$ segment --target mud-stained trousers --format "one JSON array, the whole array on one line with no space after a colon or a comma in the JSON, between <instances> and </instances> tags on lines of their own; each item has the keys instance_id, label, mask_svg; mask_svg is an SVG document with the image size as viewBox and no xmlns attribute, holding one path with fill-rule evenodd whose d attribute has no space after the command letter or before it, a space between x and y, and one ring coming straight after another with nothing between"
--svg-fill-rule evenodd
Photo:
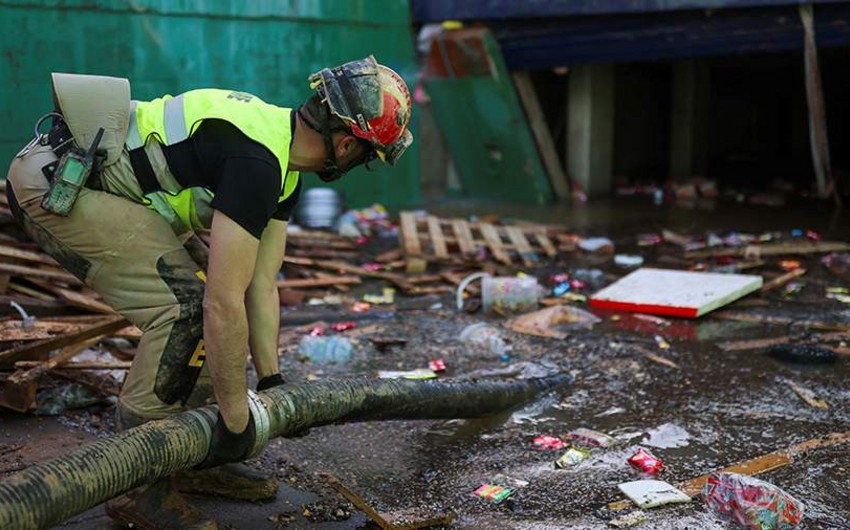
<instances>
[{"instance_id":1,"label":"mud-stained trousers","mask_svg":"<svg viewBox=\"0 0 850 530\"><path fill-rule=\"evenodd\" d=\"M13 213L29 236L69 271L102 296L109 305L143 331L134 360L124 382L119 401L119 416L135 417L130 424L164 417L187 408L202 405L212 397L212 386L204 365L202 304L204 291L202 265L196 263L164 218L154 211L123 197L93 189L83 189L68 218L42 210L40 203L50 183L41 169L57 159L48 146L37 146L21 158L15 158L9 169L7 188ZM121 160L108 169L112 171L131 171L125 150Z\"/></svg>"}]
</instances>

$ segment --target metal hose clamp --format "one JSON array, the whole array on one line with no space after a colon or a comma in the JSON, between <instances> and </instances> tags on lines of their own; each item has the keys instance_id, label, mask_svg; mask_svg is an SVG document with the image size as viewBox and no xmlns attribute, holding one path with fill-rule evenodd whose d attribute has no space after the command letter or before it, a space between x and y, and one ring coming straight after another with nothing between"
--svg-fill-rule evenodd
<instances>
[{"instance_id":1,"label":"metal hose clamp","mask_svg":"<svg viewBox=\"0 0 850 530\"><path fill-rule=\"evenodd\" d=\"M269 411L261 400L258 394L248 389L248 405L254 421L256 436L254 444L250 451L248 458L255 458L265 448L269 441L270 437L270 424L271 420Z\"/></svg>"}]
</instances>

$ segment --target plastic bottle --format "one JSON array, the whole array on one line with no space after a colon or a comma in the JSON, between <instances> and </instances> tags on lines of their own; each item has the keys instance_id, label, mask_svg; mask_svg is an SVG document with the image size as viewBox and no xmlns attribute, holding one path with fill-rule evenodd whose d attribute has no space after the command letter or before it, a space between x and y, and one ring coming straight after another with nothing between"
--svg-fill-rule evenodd
<instances>
[{"instance_id":1,"label":"plastic bottle","mask_svg":"<svg viewBox=\"0 0 850 530\"><path fill-rule=\"evenodd\" d=\"M505 360L512 348L502 338L498 329L485 322L481 322L467 326L459 335L459 340L465 345L466 353L472 356L487 357L495 357Z\"/></svg>"},{"instance_id":2,"label":"plastic bottle","mask_svg":"<svg viewBox=\"0 0 850 530\"><path fill-rule=\"evenodd\" d=\"M347 337L335 336L313 336L307 335L302 338L299 347L299 352L301 356L306 357L313 363L318 364L344 364L351 360L352 352L352 345L350 341Z\"/></svg>"}]
</instances>

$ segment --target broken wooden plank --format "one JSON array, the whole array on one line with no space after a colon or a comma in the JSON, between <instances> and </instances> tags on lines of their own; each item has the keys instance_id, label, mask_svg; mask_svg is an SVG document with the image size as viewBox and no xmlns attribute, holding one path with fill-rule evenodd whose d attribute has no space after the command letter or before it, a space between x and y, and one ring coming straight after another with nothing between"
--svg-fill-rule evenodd
<instances>
[{"instance_id":1,"label":"broken wooden plank","mask_svg":"<svg viewBox=\"0 0 850 530\"><path fill-rule=\"evenodd\" d=\"M27 360L48 354L51 351L78 343L84 340L102 335L107 335L124 328L130 324L122 317L117 315L113 317L108 317L95 324L88 325L79 331L23 345L4 351L0 352L0 367L6 367L13 366L14 362L20 360Z\"/></svg>"},{"instance_id":2,"label":"broken wooden plank","mask_svg":"<svg viewBox=\"0 0 850 530\"><path fill-rule=\"evenodd\" d=\"M788 283L794 279L806 274L806 269L802 268L797 268L767 282L759 289L763 292L771 291Z\"/></svg>"},{"instance_id":3,"label":"broken wooden plank","mask_svg":"<svg viewBox=\"0 0 850 530\"><path fill-rule=\"evenodd\" d=\"M411 530L449 524L454 520L454 514L450 512L437 514L427 513L422 508L384 513L380 513L358 495L342 484L338 478L327 473L321 475L327 482L332 487L342 496L363 512L376 524L383 530Z\"/></svg>"},{"instance_id":4,"label":"broken wooden plank","mask_svg":"<svg viewBox=\"0 0 850 530\"><path fill-rule=\"evenodd\" d=\"M843 252L850 250L850 244L842 242L822 241L808 241L804 242L791 242L769 243L730 248L716 248L684 253L687 259L698 259L721 256L728 256L745 257L755 259L765 256L820 253Z\"/></svg>"},{"instance_id":5,"label":"broken wooden plank","mask_svg":"<svg viewBox=\"0 0 850 530\"><path fill-rule=\"evenodd\" d=\"M66 361L72 358L104 338L102 335L65 347L55 356L47 361L38 363L36 367L26 370L19 370L4 381L0 390L0 405L19 412L26 412L36 405L37 381L39 377Z\"/></svg>"},{"instance_id":6,"label":"broken wooden plank","mask_svg":"<svg viewBox=\"0 0 850 530\"><path fill-rule=\"evenodd\" d=\"M549 258L557 255L557 251L554 245L545 232L546 231L539 231L533 234Z\"/></svg>"},{"instance_id":7,"label":"broken wooden plank","mask_svg":"<svg viewBox=\"0 0 850 530\"><path fill-rule=\"evenodd\" d=\"M440 224L439 219L432 215L427 216L427 224L434 253L438 259L443 259L448 258L448 253L446 243Z\"/></svg>"},{"instance_id":8,"label":"broken wooden plank","mask_svg":"<svg viewBox=\"0 0 850 530\"><path fill-rule=\"evenodd\" d=\"M787 317L782 317L750 314L728 310L720 310L710 314L711 317L727 320L751 323L761 323L775 325L784 325L788 326L793 325L804 328L831 331L850 332L850 326L843 324L814 321L801 320Z\"/></svg>"},{"instance_id":9,"label":"broken wooden plank","mask_svg":"<svg viewBox=\"0 0 850 530\"><path fill-rule=\"evenodd\" d=\"M788 386L806 403L813 408L824 409L829 409L829 404L825 400L818 398L816 394L812 390L808 389L789 379L783 378L780 380Z\"/></svg>"},{"instance_id":10,"label":"broken wooden plank","mask_svg":"<svg viewBox=\"0 0 850 530\"><path fill-rule=\"evenodd\" d=\"M511 259L506 252L502 244L501 238L495 226L489 223L480 223L479 226L481 233L496 260L508 265L511 264Z\"/></svg>"},{"instance_id":11,"label":"broken wooden plank","mask_svg":"<svg viewBox=\"0 0 850 530\"><path fill-rule=\"evenodd\" d=\"M462 254L465 256L472 256L476 254L477 248L473 238L471 230L468 222L462 219L453 219L451 223L457 242Z\"/></svg>"},{"instance_id":12,"label":"broken wooden plank","mask_svg":"<svg viewBox=\"0 0 850 530\"><path fill-rule=\"evenodd\" d=\"M59 296L71 305L92 311L96 313L115 314L114 309L106 303L77 291L59 286L46 281L30 278L30 282L42 288Z\"/></svg>"},{"instance_id":13,"label":"broken wooden plank","mask_svg":"<svg viewBox=\"0 0 850 530\"><path fill-rule=\"evenodd\" d=\"M519 228L514 226L508 226L506 229L507 235L516 247L524 264L529 267L534 265L538 261L538 257L531 247L527 239Z\"/></svg>"},{"instance_id":14,"label":"broken wooden plank","mask_svg":"<svg viewBox=\"0 0 850 530\"><path fill-rule=\"evenodd\" d=\"M406 254L410 256L422 256L422 251L419 239L416 218L414 214L410 212L400 212L400 234L402 241L402 245Z\"/></svg>"},{"instance_id":15,"label":"broken wooden plank","mask_svg":"<svg viewBox=\"0 0 850 530\"><path fill-rule=\"evenodd\" d=\"M311 278L291 279L277 280L277 286L284 288L305 288L322 287L351 284L357 284L361 283L361 279L357 276L332 276L324 278Z\"/></svg>"},{"instance_id":16,"label":"broken wooden plank","mask_svg":"<svg viewBox=\"0 0 850 530\"><path fill-rule=\"evenodd\" d=\"M63 363L59 368L66 370L127 370L132 366L132 361L118 361L116 362L71 362ZM43 363L38 361L19 361L15 363L15 368L20 369L29 369L38 367Z\"/></svg>"},{"instance_id":17,"label":"broken wooden plank","mask_svg":"<svg viewBox=\"0 0 850 530\"><path fill-rule=\"evenodd\" d=\"M528 73L524 72L513 72L512 76L517 93L524 109L538 150L547 173L553 190L557 199L570 199L569 183L554 144L551 133L540 104L538 97Z\"/></svg>"},{"instance_id":18,"label":"broken wooden plank","mask_svg":"<svg viewBox=\"0 0 850 530\"><path fill-rule=\"evenodd\" d=\"M7 263L0 263L0 272L9 273L17 276L43 278L52 279L74 285L78 285L82 283L78 278L67 272L61 270L43 269L19 265L15 265Z\"/></svg>"},{"instance_id":19,"label":"broken wooden plank","mask_svg":"<svg viewBox=\"0 0 850 530\"><path fill-rule=\"evenodd\" d=\"M53 258L46 254L22 249L6 245L0 245L0 256L6 258L12 258L24 261L53 266L57 268L61 266Z\"/></svg>"}]
</instances>

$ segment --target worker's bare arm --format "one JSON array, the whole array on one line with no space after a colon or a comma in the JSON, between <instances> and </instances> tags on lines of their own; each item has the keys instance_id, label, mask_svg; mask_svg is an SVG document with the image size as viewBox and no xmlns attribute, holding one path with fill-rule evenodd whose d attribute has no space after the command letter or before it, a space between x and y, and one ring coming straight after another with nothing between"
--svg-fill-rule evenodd
<instances>
[{"instance_id":1,"label":"worker's bare arm","mask_svg":"<svg viewBox=\"0 0 850 530\"><path fill-rule=\"evenodd\" d=\"M248 289L246 303L248 319L250 351L259 379L278 373L278 344L280 313L280 305L277 287L277 276L282 266L285 248L287 223L273 218L268 224L261 237L257 259L252 279Z\"/></svg>"},{"instance_id":2,"label":"worker's bare arm","mask_svg":"<svg viewBox=\"0 0 850 530\"><path fill-rule=\"evenodd\" d=\"M215 395L227 427L233 432L238 433L244 430L248 420L247 391L245 371L248 349L248 329L245 299L255 266L259 245L259 241L224 213L215 211L212 222L208 276L204 301L204 334L206 357L212 379Z\"/></svg>"}]
</instances>

